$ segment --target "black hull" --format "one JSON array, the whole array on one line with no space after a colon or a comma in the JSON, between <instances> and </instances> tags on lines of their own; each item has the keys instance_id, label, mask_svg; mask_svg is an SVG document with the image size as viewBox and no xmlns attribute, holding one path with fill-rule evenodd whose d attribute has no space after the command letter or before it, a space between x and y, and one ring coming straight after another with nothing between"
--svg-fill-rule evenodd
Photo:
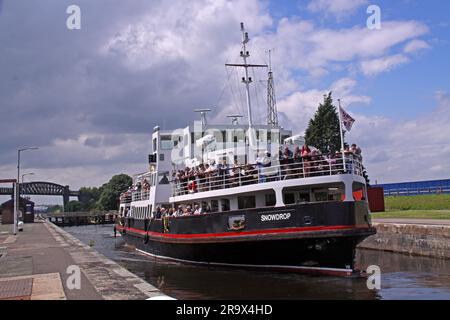
<instances>
[{"instance_id":1,"label":"black hull","mask_svg":"<svg viewBox=\"0 0 450 320\"><path fill-rule=\"evenodd\" d=\"M241 267L260 267L296 271L330 271L327 273L351 273L354 266L355 251L357 244L376 232L370 225L365 204L339 202L308 205L299 205L276 209L282 214L290 212L290 219L275 221L267 221L265 229L262 215L275 214L273 209L241 212L219 213L206 216L186 217L171 219L164 229L164 221L127 221L124 226L118 226L126 242L140 250L155 257L183 262L213 265L225 265ZM240 230L230 230L229 217L244 216L245 224ZM186 225L184 232L179 229Z\"/></svg>"}]
</instances>

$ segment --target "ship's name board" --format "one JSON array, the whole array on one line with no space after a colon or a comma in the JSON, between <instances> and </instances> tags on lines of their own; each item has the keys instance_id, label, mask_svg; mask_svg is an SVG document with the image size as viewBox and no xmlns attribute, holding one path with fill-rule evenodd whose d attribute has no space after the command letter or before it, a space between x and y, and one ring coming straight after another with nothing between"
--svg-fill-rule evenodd
<instances>
[{"instance_id":1,"label":"ship's name board","mask_svg":"<svg viewBox=\"0 0 450 320\"><path fill-rule=\"evenodd\" d=\"M261 220L262 222L269 221L273 221L286 220L290 219L291 215L291 213L279 213L277 214L273 214L261 215Z\"/></svg>"}]
</instances>

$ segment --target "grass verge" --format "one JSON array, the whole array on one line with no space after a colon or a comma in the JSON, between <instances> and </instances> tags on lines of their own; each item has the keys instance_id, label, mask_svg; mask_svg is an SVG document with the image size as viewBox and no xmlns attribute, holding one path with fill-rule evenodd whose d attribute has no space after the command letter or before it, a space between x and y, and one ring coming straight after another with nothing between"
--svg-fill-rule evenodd
<instances>
[{"instance_id":1,"label":"grass verge","mask_svg":"<svg viewBox=\"0 0 450 320\"><path fill-rule=\"evenodd\" d=\"M450 210L403 210L399 211L390 211L379 213L372 213L372 219L396 218L422 219L437 219L450 220Z\"/></svg>"},{"instance_id":2,"label":"grass verge","mask_svg":"<svg viewBox=\"0 0 450 320\"><path fill-rule=\"evenodd\" d=\"M416 210L450 210L450 194L438 194L434 195L429 195L407 196L391 196L385 197L385 205L386 211Z\"/></svg>"}]
</instances>

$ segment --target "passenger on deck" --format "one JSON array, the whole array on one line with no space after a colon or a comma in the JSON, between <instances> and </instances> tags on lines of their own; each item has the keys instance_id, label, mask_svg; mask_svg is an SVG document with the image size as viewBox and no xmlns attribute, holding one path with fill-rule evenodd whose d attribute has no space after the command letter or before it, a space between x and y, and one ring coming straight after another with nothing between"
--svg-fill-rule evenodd
<instances>
[{"instance_id":1,"label":"passenger on deck","mask_svg":"<svg viewBox=\"0 0 450 320\"><path fill-rule=\"evenodd\" d=\"M229 179L230 183L230 187L235 187L239 185L240 167L237 160L235 160L233 165L229 167L228 172Z\"/></svg>"},{"instance_id":2,"label":"passenger on deck","mask_svg":"<svg viewBox=\"0 0 450 320\"><path fill-rule=\"evenodd\" d=\"M201 207L197 204L194 206L194 210L195 209L193 214L195 215L199 215L203 214L203 211Z\"/></svg>"},{"instance_id":3,"label":"passenger on deck","mask_svg":"<svg viewBox=\"0 0 450 320\"><path fill-rule=\"evenodd\" d=\"M294 152L293 156L294 160L294 161L298 163L302 161L302 159L301 154L302 156L301 150L299 146L296 146Z\"/></svg>"},{"instance_id":4,"label":"passenger on deck","mask_svg":"<svg viewBox=\"0 0 450 320\"><path fill-rule=\"evenodd\" d=\"M183 209L181 205L179 205L177 210L174 214L175 218L176 217L182 216L184 212L183 213Z\"/></svg>"},{"instance_id":5,"label":"passenger on deck","mask_svg":"<svg viewBox=\"0 0 450 320\"><path fill-rule=\"evenodd\" d=\"M285 146L282 156L280 160L281 170L281 172L283 179L289 178L290 174L291 174L291 170L289 170L290 167L293 162L293 154L291 150L290 150L288 146Z\"/></svg>"},{"instance_id":6,"label":"passenger on deck","mask_svg":"<svg viewBox=\"0 0 450 320\"><path fill-rule=\"evenodd\" d=\"M161 219L161 208L158 206L156 209L155 215L155 219Z\"/></svg>"},{"instance_id":7,"label":"passenger on deck","mask_svg":"<svg viewBox=\"0 0 450 320\"><path fill-rule=\"evenodd\" d=\"M303 175L304 173L304 177L308 177L310 173L311 165L310 163L311 159L311 150L307 144L304 144L302 147L301 151L301 155L303 162L303 166L304 170Z\"/></svg>"},{"instance_id":8,"label":"passenger on deck","mask_svg":"<svg viewBox=\"0 0 450 320\"><path fill-rule=\"evenodd\" d=\"M353 173L360 175L362 175L362 161L361 150L356 144L352 144L350 150L353 155L354 159L356 159L357 160L354 167L355 172Z\"/></svg>"},{"instance_id":9,"label":"passenger on deck","mask_svg":"<svg viewBox=\"0 0 450 320\"><path fill-rule=\"evenodd\" d=\"M185 207L183 214L183 216L187 216L192 215L191 205L190 207L189 205Z\"/></svg>"},{"instance_id":10,"label":"passenger on deck","mask_svg":"<svg viewBox=\"0 0 450 320\"><path fill-rule=\"evenodd\" d=\"M353 154L348 144L345 144L344 146L345 164L345 173L351 173L352 171L352 156Z\"/></svg>"},{"instance_id":11,"label":"passenger on deck","mask_svg":"<svg viewBox=\"0 0 450 320\"><path fill-rule=\"evenodd\" d=\"M264 169L262 168L266 168L271 166L271 162L270 153L266 150L261 156L257 158L256 163L258 168L259 176L259 183L263 183L266 182L266 177L264 174Z\"/></svg>"}]
</instances>

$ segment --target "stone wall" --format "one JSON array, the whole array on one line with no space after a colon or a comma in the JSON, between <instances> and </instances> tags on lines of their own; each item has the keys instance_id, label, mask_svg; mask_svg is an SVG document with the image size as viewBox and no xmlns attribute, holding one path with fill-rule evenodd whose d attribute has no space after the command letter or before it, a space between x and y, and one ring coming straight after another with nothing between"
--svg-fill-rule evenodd
<instances>
[{"instance_id":1,"label":"stone wall","mask_svg":"<svg viewBox=\"0 0 450 320\"><path fill-rule=\"evenodd\" d=\"M381 223L373 223L377 230L377 234L366 239L358 246L359 248L389 251L403 253L412 255L433 257L437 258L450 259L450 226L444 226L409 224Z\"/></svg>"}]
</instances>

